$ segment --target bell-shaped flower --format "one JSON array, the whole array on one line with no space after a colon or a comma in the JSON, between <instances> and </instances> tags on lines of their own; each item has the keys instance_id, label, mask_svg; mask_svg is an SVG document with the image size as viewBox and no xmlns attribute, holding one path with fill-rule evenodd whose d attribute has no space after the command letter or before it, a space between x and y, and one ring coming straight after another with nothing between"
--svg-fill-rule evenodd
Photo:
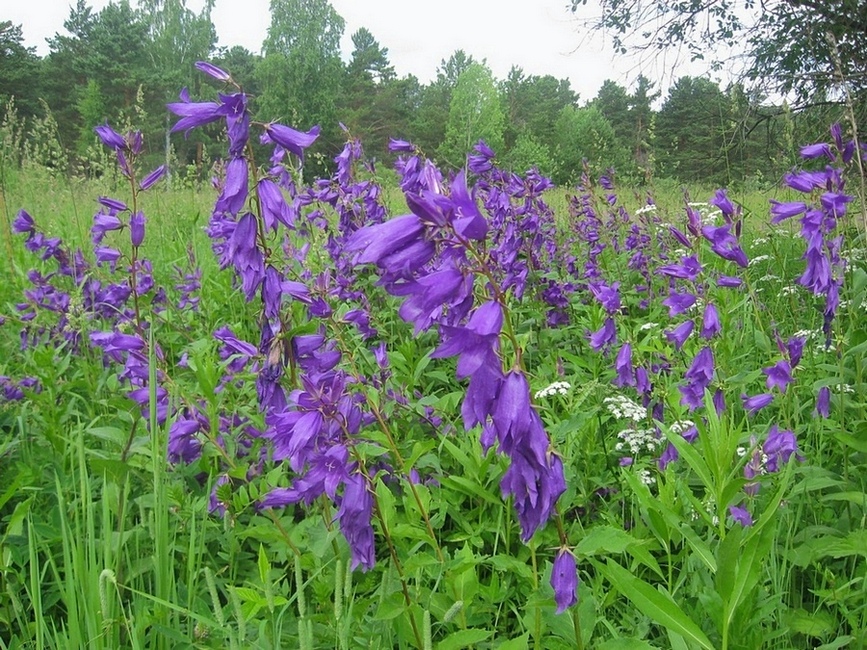
<instances>
[{"instance_id":1,"label":"bell-shaped flower","mask_svg":"<svg viewBox=\"0 0 867 650\"><path fill-rule=\"evenodd\" d=\"M355 473L344 482L344 492L340 501L340 507L335 517L339 523L341 531L349 546L351 554L351 569L354 570L360 565L363 571L371 569L375 563L374 534L371 522L374 505L371 488L367 479L362 473Z\"/></svg>"},{"instance_id":2,"label":"bell-shaped flower","mask_svg":"<svg viewBox=\"0 0 867 650\"><path fill-rule=\"evenodd\" d=\"M485 239L488 231L488 225L486 220L479 210L473 197L468 190L465 171L461 170L452 182L451 189L451 197L454 209L454 216L452 224L457 234L468 239L480 241Z\"/></svg>"},{"instance_id":3,"label":"bell-shaped flower","mask_svg":"<svg viewBox=\"0 0 867 650\"><path fill-rule=\"evenodd\" d=\"M194 65L195 68L204 73L220 81L227 82L231 82L232 80L231 75L227 72L209 62L203 61L197 61Z\"/></svg>"},{"instance_id":4,"label":"bell-shaped flower","mask_svg":"<svg viewBox=\"0 0 867 650\"><path fill-rule=\"evenodd\" d=\"M709 339L720 333L721 329L721 324L718 311L713 303L708 302L704 311L702 323L702 328L700 334L704 339Z\"/></svg>"},{"instance_id":5,"label":"bell-shaped flower","mask_svg":"<svg viewBox=\"0 0 867 650\"><path fill-rule=\"evenodd\" d=\"M191 102L188 91L185 87L180 94L181 101L166 104L168 110L182 118L172 127L171 132L183 131L188 136L191 129L220 120L227 115L223 105L215 102Z\"/></svg>"},{"instance_id":6,"label":"bell-shaped flower","mask_svg":"<svg viewBox=\"0 0 867 650\"><path fill-rule=\"evenodd\" d=\"M551 577L551 585L554 591L557 608L556 613L560 614L578 602L577 590L579 585L578 579L576 561L572 552L567 548L561 548L558 552L553 565Z\"/></svg>"},{"instance_id":7,"label":"bell-shaped flower","mask_svg":"<svg viewBox=\"0 0 867 650\"><path fill-rule=\"evenodd\" d=\"M785 393L788 385L793 382L792 371L789 361L782 360L771 366L763 368L762 371L767 377L766 384L769 390L776 386L782 393Z\"/></svg>"},{"instance_id":8,"label":"bell-shaped flower","mask_svg":"<svg viewBox=\"0 0 867 650\"><path fill-rule=\"evenodd\" d=\"M262 135L261 140L263 144L275 144L294 154L299 158L303 158L305 149L312 145L318 137L320 130L320 126L314 126L309 132L302 132L281 124L275 123L270 123L265 125L265 134Z\"/></svg>"},{"instance_id":9,"label":"bell-shaped flower","mask_svg":"<svg viewBox=\"0 0 867 650\"><path fill-rule=\"evenodd\" d=\"M667 339L674 345L676 350L680 350L694 329L694 321L690 319L680 324L672 330L668 330L664 333Z\"/></svg>"}]
</instances>

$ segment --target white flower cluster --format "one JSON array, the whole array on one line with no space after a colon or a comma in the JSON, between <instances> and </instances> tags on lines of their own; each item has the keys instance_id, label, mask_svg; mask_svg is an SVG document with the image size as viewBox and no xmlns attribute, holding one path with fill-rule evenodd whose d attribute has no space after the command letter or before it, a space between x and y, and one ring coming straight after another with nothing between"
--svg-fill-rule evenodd
<instances>
[{"instance_id":1,"label":"white flower cluster","mask_svg":"<svg viewBox=\"0 0 867 650\"><path fill-rule=\"evenodd\" d=\"M760 255L750 259L747 265L751 267L766 261L770 259L770 255Z\"/></svg>"},{"instance_id":2,"label":"white flower cluster","mask_svg":"<svg viewBox=\"0 0 867 650\"><path fill-rule=\"evenodd\" d=\"M649 469L644 468L642 469L638 469L636 473L637 473L639 479L643 484L648 485L652 485L656 482L655 478L651 473Z\"/></svg>"},{"instance_id":3,"label":"white flower cluster","mask_svg":"<svg viewBox=\"0 0 867 650\"><path fill-rule=\"evenodd\" d=\"M559 381L551 384L543 389L540 390L535 393L535 399L542 399L557 394L566 396L571 388L571 384L563 381Z\"/></svg>"},{"instance_id":4,"label":"white flower cluster","mask_svg":"<svg viewBox=\"0 0 867 650\"><path fill-rule=\"evenodd\" d=\"M683 420L672 423L669 427L670 431L675 434L681 434L691 428L695 426L694 422L690 420Z\"/></svg>"},{"instance_id":5,"label":"white flower cluster","mask_svg":"<svg viewBox=\"0 0 867 650\"><path fill-rule=\"evenodd\" d=\"M635 211L635 216L639 216L650 212L654 212L657 210L657 206L653 204L649 204L640 208Z\"/></svg>"},{"instance_id":6,"label":"white flower cluster","mask_svg":"<svg viewBox=\"0 0 867 650\"><path fill-rule=\"evenodd\" d=\"M765 237L761 237L754 239L751 244L751 248L756 248L763 245L767 244L769 241L769 239Z\"/></svg>"},{"instance_id":7,"label":"white flower cluster","mask_svg":"<svg viewBox=\"0 0 867 650\"><path fill-rule=\"evenodd\" d=\"M841 257L848 263L863 261L867 258L867 249L863 248L852 248L848 250L841 253Z\"/></svg>"},{"instance_id":8,"label":"white flower cluster","mask_svg":"<svg viewBox=\"0 0 867 650\"><path fill-rule=\"evenodd\" d=\"M659 324L654 322L647 322L643 324L639 327L639 331L645 331L659 327Z\"/></svg>"},{"instance_id":9,"label":"white flower cluster","mask_svg":"<svg viewBox=\"0 0 867 650\"><path fill-rule=\"evenodd\" d=\"M687 204L698 211L704 225L714 224L718 218L722 216L722 212L709 204L705 202L691 202Z\"/></svg>"},{"instance_id":10,"label":"white flower cluster","mask_svg":"<svg viewBox=\"0 0 867 650\"><path fill-rule=\"evenodd\" d=\"M773 274L767 274L758 279L759 281L766 282L780 282L782 281L780 277Z\"/></svg>"},{"instance_id":11,"label":"white flower cluster","mask_svg":"<svg viewBox=\"0 0 867 650\"><path fill-rule=\"evenodd\" d=\"M641 406L626 396L620 395L616 395L604 398L603 403L607 408L609 412L619 419L631 420L637 422L647 419L647 411L645 407Z\"/></svg>"},{"instance_id":12,"label":"white flower cluster","mask_svg":"<svg viewBox=\"0 0 867 650\"><path fill-rule=\"evenodd\" d=\"M793 295L798 293L799 290L797 285L788 285L781 288L780 293L783 296Z\"/></svg>"},{"instance_id":13,"label":"white flower cluster","mask_svg":"<svg viewBox=\"0 0 867 650\"><path fill-rule=\"evenodd\" d=\"M623 429L617 436L622 441L615 444L615 450L619 452L626 452L633 457L639 456L643 451L654 452L664 442L657 435L655 429L630 429Z\"/></svg>"}]
</instances>

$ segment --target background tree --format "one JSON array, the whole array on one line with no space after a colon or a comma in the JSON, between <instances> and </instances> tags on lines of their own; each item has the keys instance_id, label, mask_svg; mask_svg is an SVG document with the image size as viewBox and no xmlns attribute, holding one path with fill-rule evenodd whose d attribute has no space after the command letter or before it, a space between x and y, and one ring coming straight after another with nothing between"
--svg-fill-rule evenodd
<instances>
[{"instance_id":1,"label":"background tree","mask_svg":"<svg viewBox=\"0 0 867 650\"><path fill-rule=\"evenodd\" d=\"M340 59L340 42L346 22L333 8L327 0L270 0L271 21L263 47L264 58L258 68L258 80L262 88L262 95L258 104L259 117L264 120L283 121L305 131L318 123L323 129L315 146L308 150L308 163L319 169L329 166L342 137L338 124L337 104L343 77L343 65Z\"/></svg>"},{"instance_id":2,"label":"background tree","mask_svg":"<svg viewBox=\"0 0 867 650\"><path fill-rule=\"evenodd\" d=\"M501 85L501 93L506 115L505 141L507 148L516 146L521 135L528 135L539 144L552 152L557 146L554 127L558 115L564 106L577 106L579 97L572 89L568 80L559 80L550 75L540 76L525 76L523 70L517 66L513 66L506 79Z\"/></svg>"},{"instance_id":3,"label":"background tree","mask_svg":"<svg viewBox=\"0 0 867 650\"><path fill-rule=\"evenodd\" d=\"M555 124L555 130L559 144L554 152L557 167L553 179L560 184L574 183L580 176L585 162L594 174L601 173L608 168L622 169L628 165L629 154L618 142L612 126L596 106L590 105L583 108L568 106L562 109Z\"/></svg>"},{"instance_id":4,"label":"background tree","mask_svg":"<svg viewBox=\"0 0 867 650\"><path fill-rule=\"evenodd\" d=\"M126 0L106 6L96 15L83 0L79 0L64 25L68 35L58 33L49 41L50 53L46 62L46 98L59 126L61 140L69 150L87 132L87 142L80 142L78 146L87 146L94 138L81 112L82 107L91 107L100 101L104 107L104 118L119 124L124 121L122 115L128 118L139 100L139 89L152 89L153 65L149 52L150 42L148 26ZM95 97L96 88L89 83L90 79L97 81L99 97ZM158 108L151 102L152 112ZM92 113L87 116L88 121L94 117ZM159 108L160 119L164 108ZM70 88L74 95L70 101Z\"/></svg>"},{"instance_id":5,"label":"background tree","mask_svg":"<svg viewBox=\"0 0 867 650\"><path fill-rule=\"evenodd\" d=\"M602 12L588 23L591 27L609 33L618 52L651 52L666 49L685 50L691 59L707 59L715 63L713 52L730 53L744 64L743 71L745 79L758 81L764 90L796 94L802 101L808 98L841 99L839 91L841 82L860 100L867 96L867 10L864 0L773 0L757 3L753 0L709 0L705 2L690 0L600 0ZM573 11L588 0L572 0Z\"/></svg>"},{"instance_id":6,"label":"background tree","mask_svg":"<svg viewBox=\"0 0 867 650\"><path fill-rule=\"evenodd\" d=\"M683 76L672 86L656 120L656 154L660 171L664 175L677 178L683 181L696 181L720 184L726 184L732 177L729 157L732 146L732 129L730 100L720 89L717 84L707 79Z\"/></svg>"},{"instance_id":7,"label":"background tree","mask_svg":"<svg viewBox=\"0 0 867 650\"><path fill-rule=\"evenodd\" d=\"M29 118L35 116L39 110L38 100L41 92L41 60L36 56L34 48L28 48L23 45L23 33L20 25L14 25L9 21L0 21L0 107L4 107L13 96L20 118Z\"/></svg>"},{"instance_id":8,"label":"background tree","mask_svg":"<svg viewBox=\"0 0 867 650\"><path fill-rule=\"evenodd\" d=\"M391 87L396 81L396 76L388 58L388 50L380 45L369 30L362 27L351 36L354 47L346 71L345 87L340 108L341 119L353 135L361 140L368 155L380 158L387 155L387 142L394 124L400 121L398 104L401 94Z\"/></svg>"},{"instance_id":9,"label":"background tree","mask_svg":"<svg viewBox=\"0 0 867 650\"><path fill-rule=\"evenodd\" d=\"M473 57L460 50L456 50L447 60L443 59L437 70L437 78L431 83L423 88L419 103L411 124L412 138L415 144L429 155L433 155L446 139L446 129L452 96L460 74L475 62Z\"/></svg>"},{"instance_id":10,"label":"background tree","mask_svg":"<svg viewBox=\"0 0 867 650\"><path fill-rule=\"evenodd\" d=\"M459 75L451 98L445 132L445 139L440 149L440 155L450 164L456 167L464 166L466 156L477 141L483 140L497 153L504 154L504 133L505 119L494 79L490 70L485 64L473 63Z\"/></svg>"},{"instance_id":11,"label":"background tree","mask_svg":"<svg viewBox=\"0 0 867 650\"><path fill-rule=\"evenodd\" d=\"M193 67L196 61L209 59L218 38L210 16L215 0L207 0L198 15L186 7L186 0L139 0L140 16L148 28L150 43L148 51L152 65L152 91L156 104L174 101L180 87L189 87L193 92L199 88L203 76ZM170 159L172 148L170 133L172 120L169 112L162 110L155 114L155 119L162 123L164 138L162 142L166 167L171 170ZM178 137L177 144L184 149L188 149L189 142ZM186 160L192 156L183 150L179 159ZM196 160L201 161L201 149L196 147Z\"/></svg>"}]
</instances>

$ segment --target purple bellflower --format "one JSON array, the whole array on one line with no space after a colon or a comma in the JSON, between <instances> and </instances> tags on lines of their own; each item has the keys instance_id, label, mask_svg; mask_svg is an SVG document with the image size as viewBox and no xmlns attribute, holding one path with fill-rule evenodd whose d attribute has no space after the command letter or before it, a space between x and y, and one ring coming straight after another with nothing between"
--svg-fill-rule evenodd
<instances>
[{"instance_id":1,"label":"purple bellflower","mask_svg":"<svg viewBox=\"0 0 867 650\"><path fill-rule=\"evenodd\" d=\"M578 579L576 561L574 556L568 548L561 548L558 552L553 565L551 577L551 585L554 591L557 608L556 613L560 614L578 602Z\"/></svg>"}]
</instances>

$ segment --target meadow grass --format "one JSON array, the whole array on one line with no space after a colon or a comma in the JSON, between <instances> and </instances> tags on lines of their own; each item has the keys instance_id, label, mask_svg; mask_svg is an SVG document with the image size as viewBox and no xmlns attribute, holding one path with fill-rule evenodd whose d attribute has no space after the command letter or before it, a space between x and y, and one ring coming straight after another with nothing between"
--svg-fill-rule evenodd
<instances>
[{"instance_id":1,"label":"meadow grass","mask_svg":"<svg viewBox=\"0 0 867 650\"><path fill-rule=\"evenodd\" d=\"M744 285L727 293L709 288L722 315L725 336L715 342L716 380L729 405L719 416L709 391L696 417L680 404L681 371L660 375L655 391L673 418L622 467L624 433L655 424L646 414L641 422L620 418L605 400L616 395L638 399L633 389L613 385L612 359L589 350L586 334L600 326L605 314L584 289L568 299L569 324L545 327L545 303L536 297L513 305L514 345L521 346L533 390L564 379L571 389L535 402L565 468L567 487L559 512L579 567L578 604L557 615L549 581L559 537L548 529L521 544L514 508L499 493L506 462L482 447L477 432L464 433L459 410L466 388L454 379L454 362L430 359L437 342L430 332L419 335L394 315L399 302L368 284L378 326L388 343L391 378L383 387L358 389L381 422L359 452L369 465L403 462L375 483L377 564L370 572L350 571L351 555L327 500L281 510L259 510L254 504L273 486L287 487L291 474L281 464L251 462L215 429L205 433L202 457L192 464L167 462L166 449L175 414L162 424L157 416L157 368L167 373L173 408L201 402L214 423L223 412L263 428L251 374L216 388L227 363L217 355L212 332L225 325L255 345L259 324L228 271L220 271L205 231L215 196L211 188L155 190L142 196L148 234L140 253L153 262L155 285L170 288L177 282L175 266L201 268L198 312L170 309L149 315L150 410L142 413L97 350L52 344L21 350L15 313L33 267L50 273L51 261L39 261L9 229L18 208L27 208L45 234L88 251L96 195L124 195L118 179L83 182L12 172L3 189L5 212L0 376L38 377L41 390L0 406L0 648L394 648L721 648L862 647L867 643L867 405L862 401L867 275L858 247L850 243L842 306L829 339L821 336L821 303L793 281L804 271L803 247L789 223L770 228L767 199L794 200L791 190L730 193L747 215L742 242L753 263L743 271ZM642 306L635 273L609 249L602 264L609 282L622 281L622 329L637 358L685 369L701 346L695 337L677 350L664 337L670 323L664 308ZM808 331L796 384L777 396L771 414L745 415L737 396L765 390L763 369L784 354L778 342ZM658 221L630 220L647 229L649 251L669 235L661 223L684 223L684 189L664 184L617 193L631 216L653 195ZM743 470L773 421L794 432L801 457L761 476L761 491L750 494ZM544 195L567 241L576 225L571 192L559 188ZM350 351L348 364L373 376L373 353L337 329ZM824 386L832 390L830 418L817 418L815 394ZM695 418L698 438L691 445L669 424ZM398 188L384 187L389 215L407 211ZM728 506L750 504L753 527L733 523ZM656 458L670 442L680 459L660 471ZM540 285L566 277L566 268L550 268L533 277ZM707 201L714 188L688 188L691 201ZM582 264L588 251L576 238L572 250ZM226 507L226 515L211 514L214 499ZM317 331L301 323L295 336ZM100 324L78 323L82 333ZM722 266L705 253L707 267ZM392 401L391 388L408 398ZM419 481L398 477L413 470Z\"/></svg>"}]
</instances>

